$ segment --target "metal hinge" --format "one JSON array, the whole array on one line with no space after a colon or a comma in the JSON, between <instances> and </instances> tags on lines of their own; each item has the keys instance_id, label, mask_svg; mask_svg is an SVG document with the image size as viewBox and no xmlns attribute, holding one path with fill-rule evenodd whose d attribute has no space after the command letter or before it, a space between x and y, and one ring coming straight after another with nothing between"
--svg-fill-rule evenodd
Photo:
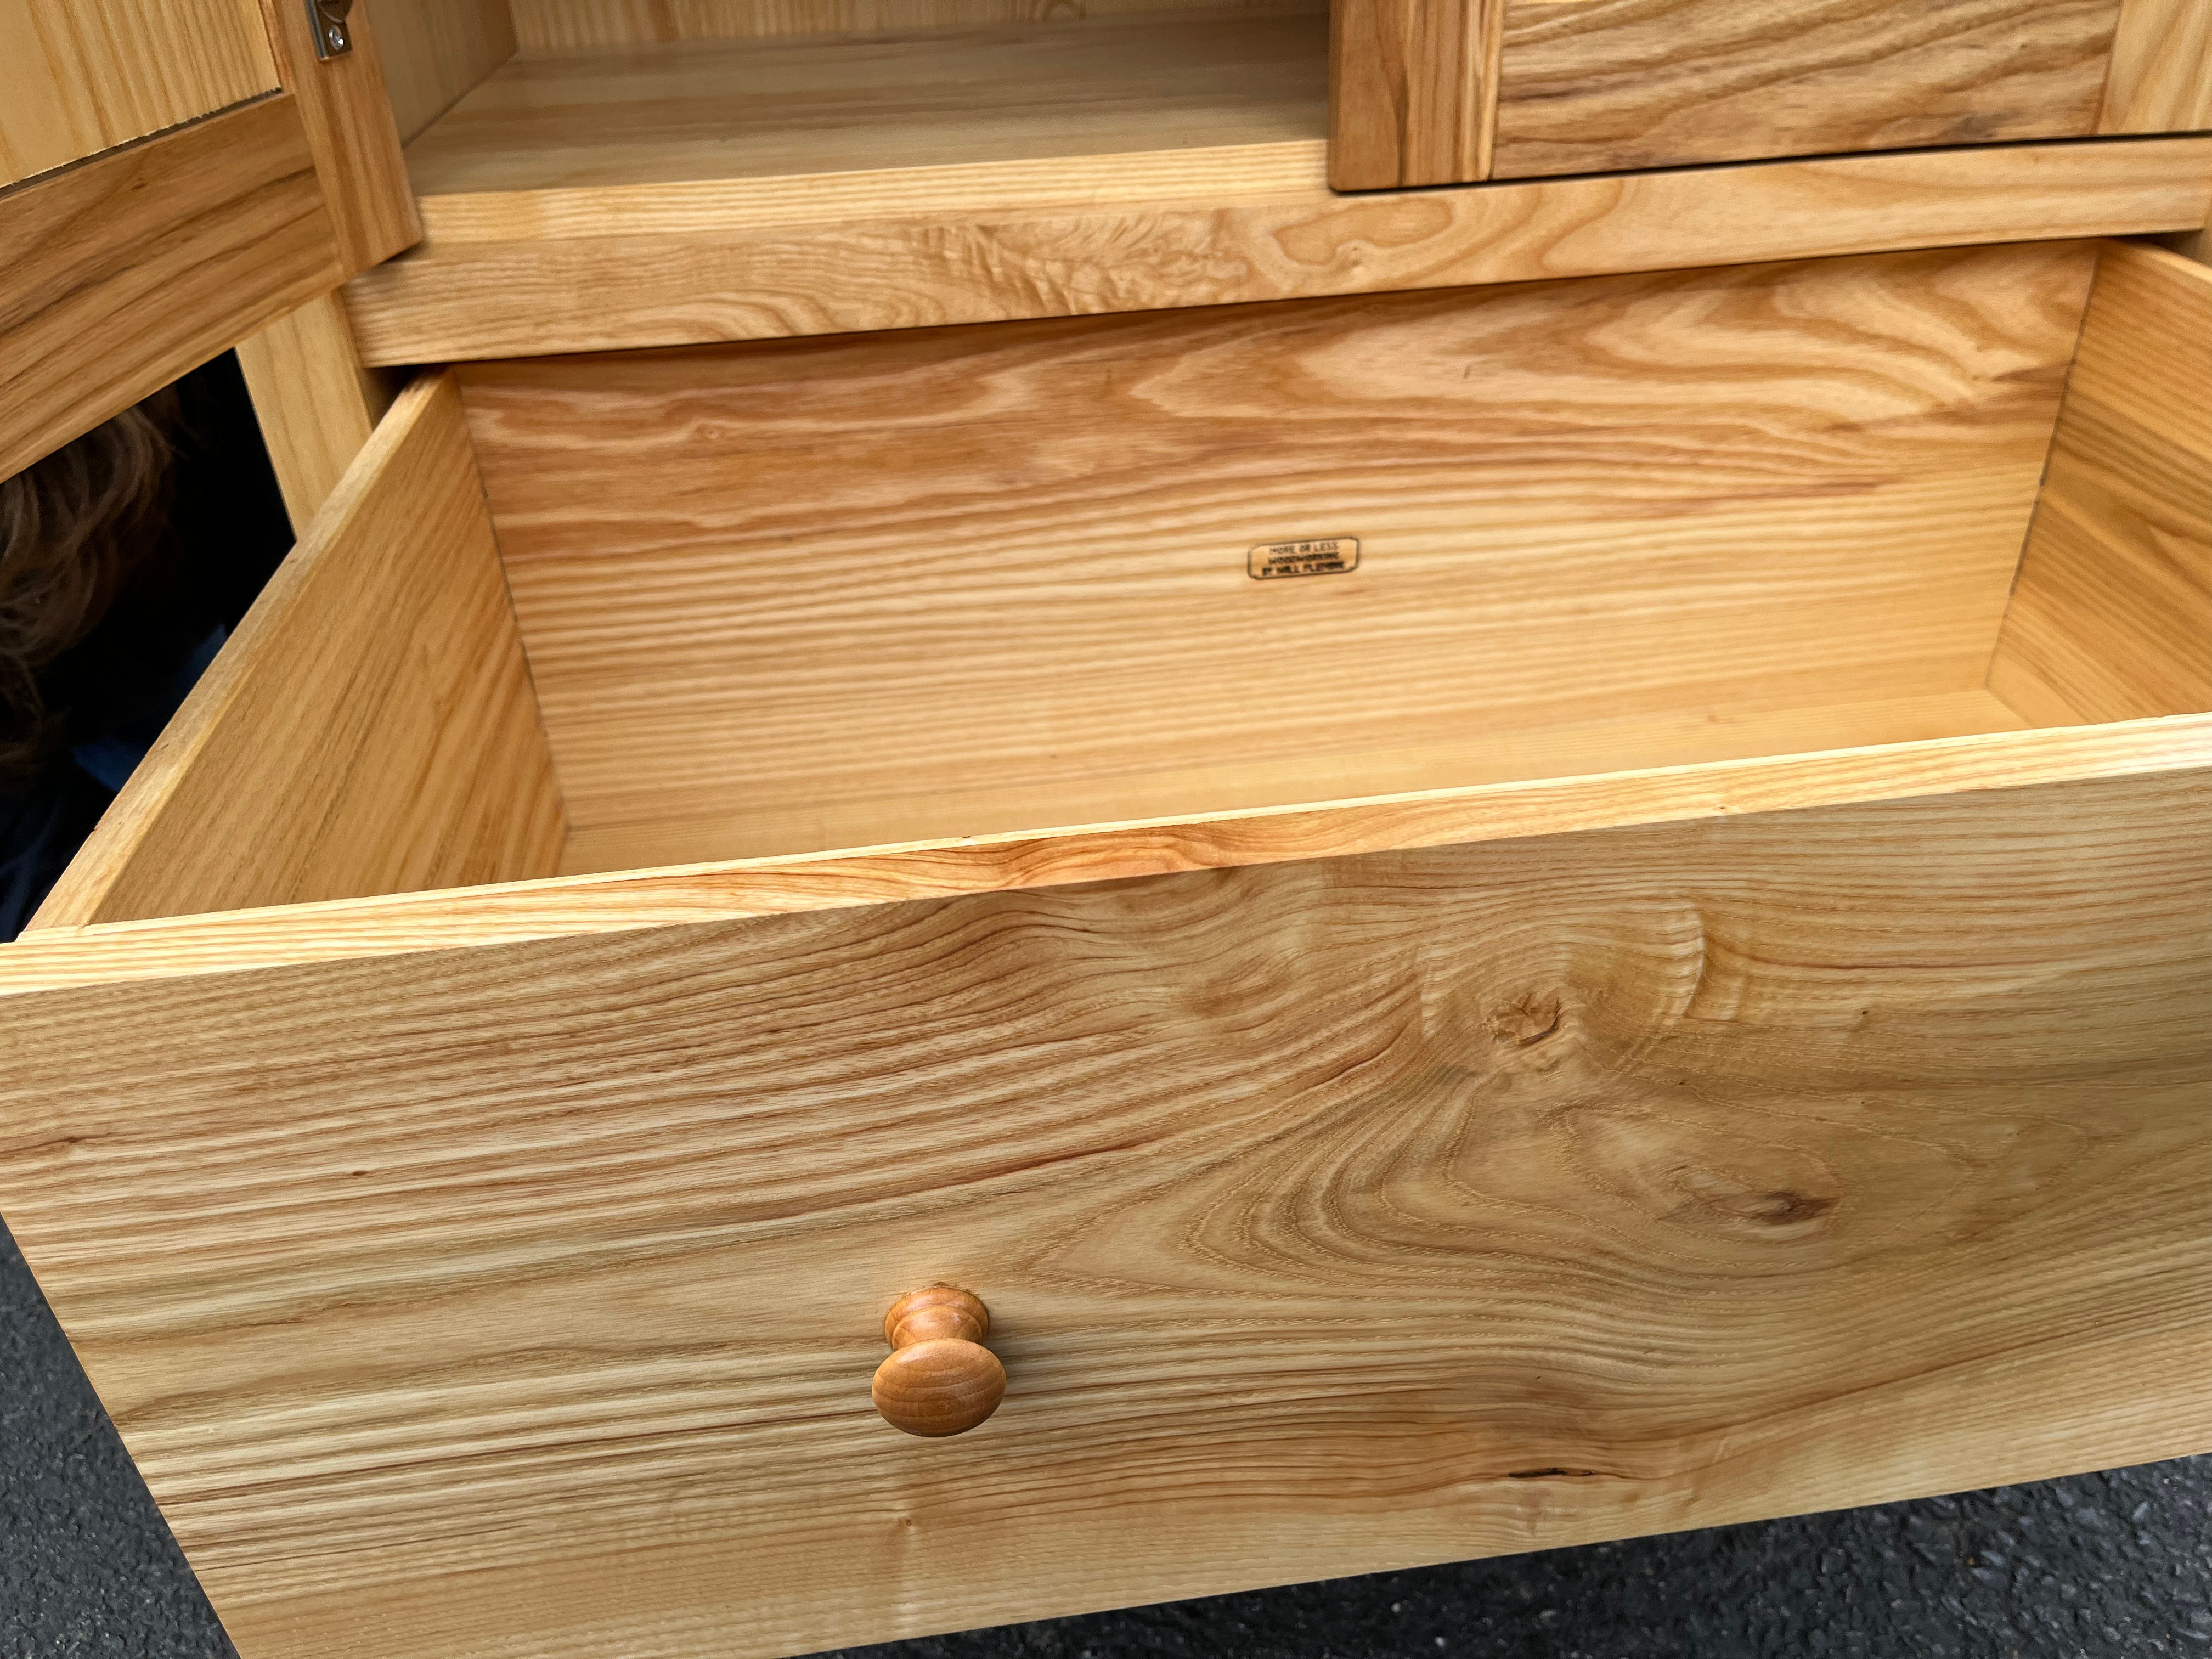
<instances>
[{"instance_id":1,"label":"metal hinge","mask_svg":"<svg viewBox=\"0 0 2212 1659\"><path fill-rule=\"evenodd\" d=\"M354 0L305 0L314 32L319 58L326 60L349 53L354 43L347 19Z\"/></svg>"}]
</instances>

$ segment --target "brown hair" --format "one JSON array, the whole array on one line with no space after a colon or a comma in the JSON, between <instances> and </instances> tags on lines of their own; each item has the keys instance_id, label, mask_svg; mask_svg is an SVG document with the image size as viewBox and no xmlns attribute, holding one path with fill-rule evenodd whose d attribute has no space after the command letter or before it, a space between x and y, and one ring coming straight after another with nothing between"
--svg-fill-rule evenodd
<instances>
[{"instance_id":1,"label":"brown hair","mask_svg":"<svg viewBox=\"0 0 2212 1659\"><path fill-rule=\"evenodd\" d=\"M167 390L125 411L12 477L0 481L0 787L32 776L60 745L66 712L49 710L40 684L40 672L95 627L128 580L159 546L166 521L176 398Z\"/></svg>"}]
</instances>

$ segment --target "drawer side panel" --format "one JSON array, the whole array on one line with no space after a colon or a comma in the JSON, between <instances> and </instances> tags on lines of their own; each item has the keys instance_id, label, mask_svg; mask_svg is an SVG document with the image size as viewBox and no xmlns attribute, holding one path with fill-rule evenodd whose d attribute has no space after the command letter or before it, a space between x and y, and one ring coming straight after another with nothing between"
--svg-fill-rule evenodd
<instances>
[{"instance_id":1,"label":"drawer side panel","mask_svg":"<svg viewBox=\"0 0 2212 1659\"><path fill-rule=\"evenodd\" d=\"M403 394L319 516L36 915L33 930L547 876L557 864L566 824L458 398L448 378L430 375Z\"/></svg>"},{"instance_id":2,"label":"drawer side panel","mask_svg":"<svg viewBox=\"0 0 2212 1659\"><path fill-rule=\"evenodd\" d=\"M2212 710L2212 269L2159 247L2112 246L2103 258L2037 511L1991 670L1990 688L2013 708L2042 724L2104 722Z\"/></svg>"}]
</instances>

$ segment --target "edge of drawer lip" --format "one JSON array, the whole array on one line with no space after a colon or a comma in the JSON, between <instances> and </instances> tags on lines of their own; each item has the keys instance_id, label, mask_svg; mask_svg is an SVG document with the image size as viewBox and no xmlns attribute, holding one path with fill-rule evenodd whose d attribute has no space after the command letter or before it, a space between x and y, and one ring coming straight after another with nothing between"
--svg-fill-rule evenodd
<instances>
[{"instance_id":1,"label":"edge of drawer lip","mask_svg":"<svg viewBox=\"0 0 2212 1659\"><path fill-rule=\"evenodd\" d=\"M155 980L502 945L1224 868L1965 793L2198 769L2212 773L2212 713L2078 726L2043 727L1808 753L1473 786L1409 793L745 860L684 865L30 931L0 949L0 998L136 980Z\"/></svg>"}]
</instances>

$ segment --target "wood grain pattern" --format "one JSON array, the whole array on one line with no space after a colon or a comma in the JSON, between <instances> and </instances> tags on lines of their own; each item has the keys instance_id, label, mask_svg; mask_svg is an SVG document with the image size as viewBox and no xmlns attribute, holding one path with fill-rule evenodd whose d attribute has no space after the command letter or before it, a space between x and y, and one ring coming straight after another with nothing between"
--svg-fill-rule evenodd
<instances>
[{"instance_id":1,"label":"wood grain pattern","mask_svg":"<svg viewBox=\"0 0 2212 1659\"><path fill-rule=\"evenodd\" d=\"M2197 773L1182 876L258 974L211 994L189 981L23 998L0 1027L0 1204L137 1463L243 1653L385 1659L776 1654L1105 1606L2037 1478L2212 1448L2212 1250L2202 1223L2212 1178L2212 781ZM984 1290L1010 1389L989 1425L941 1448L894 1434L866 1399L889 1302L937 1276Z\"/></svg>"},{"instance_id":2,"label":"wood grain pattern","mask_svg":"<svg viewBox=\"0 0 2212 1659\"><path fill-rule=\"evenodd\" d=\"M354 51L330 60L318 59L307 7L299 0L260 0L270 36L276 44L284 84L296 96L347 276L386 259L421 239L421 228L388 97L368 6L352 21Z\"/></svg>"},{"instance_id":3,"label":"wood grain pattern","mask_svg":"<svg viewBox=\"0 0 2212 1659\"><path fill-rule=\"evenodd\" d=\"M396 125L402 142L412 140L516 52L515 23L506 0L375 0L377 43Z\"/></svg>"},{"instance_id":4,"label":"wood grain pattern","mask_svg":"<svg viewBox=\"0 0 2212 1659\"><path fill-rule=\"evenodd\" d=\"M460 380L574 838L567 869L757 855L1294 802L1454 782L1452 747L1504 734L1664 716L1683 720L1978 689L2019 556L2096 255L2092 245L2056 244L889 335L637 356L473 365ZM1261 584L1245 574L1252 544L1324 534L1358 538L1361 568L1345 576Z\"/></svg>"},{"instance_id":5,"label":"wood grain pattern","mask_svg":"<svg viewBox=\"0 0 2212 1659\"><path fill-rule=\"evenodd\" d=\"M522 44L532 50L595 48L641 43L888 33L929 28L1031 23L1188 10L1190 0L514 0L514 20ZM1319 12L1327 0L1218 0L1211 9L1224 13Z\"/></svg>"},{"instance_id":6,"label":"wood grain pattern","mask_svg":"<svg viewBox=\"0 0 2212 1659\"><path fill-rule=\"evenodd\" d=\"M1338 190L1354 191L1468 182L1488 177L1496 114L1502 0L1337 0L1332 9L1330 60L1329 181Z\"/></svg>"},{"instance_id":7,"label":"wood grain pattern","mask_svg":"<svg viewBox=\"0 0 2212 1659\"><path fill-rule=\"evenodd\" d=\"M1775 749L1755 758L1470 787L1402 797L1103 826L1043 836L980 837L883 849L649 870L36 932L0 949L0 994L459 949L916 899L1568 833L1641 823L1664 823L2212 768L2212 715L2094 727L2023 730L1804 754L1772 726Z\"/></svg>"},{"instance_id":8,"label":"wood grain pattern","mask_svg":"<svg viewBox=\"0 0 2212 1659\"><path fill-rule=\"evenodd\" d=\"M389 407L395 393L384 374L360 364L342 304L334 290L278 319L235 347L261 432L295 535L303 535Z\"/></svg>"},{"instance_id":9,"label":"wood grain pattern","mask_svg":"<svg viewBox=\"0 0 2212 1659\"><path fill-rule=\"evenodd\" d=\"M1856 151L2083 137L2094 133L2120 0L1505 0L1492 177L1504 179Z\"/></svg>"},{"instance_id":10,"label":"wood grain pattern","mask_svg":"<svg viewBox=\"0 0 2212 1659\"><path fill-rule=\"evenodd\" d=\"M2107 134L2191 131L2212 127L2212 9L2198 0L2124 0L2097 131Z\"/></svg>"},{"instance_id":11,"label":"wood grain pattern","mask_svg":"<svg viewBox=\"0 0 2212 1659\"><path fill-rule=\"evenodd\" d=\"M2104 255L2057 433L2050 467L1990 678L1997 694L2040 720L2107 721L2212 709L2212 270L2160 248L2116 245Z\"/></svg>"},{"instance_id":12,"label":"wood grain pattern","mask_svg":"<svg viewBox=\"0 0 2212 1659\"><path fill-rule=\"evenodd\" d=\"M38 928L550 874L562 836L561 810L455 394L448 379L431 376L404 392L327 506L149 753L33 921Z\"/></svg>"},{"instance_id":13,"label":"wood grain pattern","mask_svg":"<svg viewBox=\"0 0 2212 1659\"><path fill-rule=\"evenodd\" d=\"M337 283L343 276L297 107L289 94L277 94L0 193L0 246L8 249L6 280L0 283L0 477L9 476Z\"/></svg>"},{"instance_id":14,"label":"wood grain pattern","mask_svg":"<svg viewBox=\"0 0 2212 1659\"><path fill-rule=\"evenodd\" d=\"M272 91L280 82L254 0L9 0L0 6L0 188Z\"/></svg>"},{"instance_id":15,"label":"wood grain pattern","mask_svg":"<svg viewBox=\"0 0 2212 1659\"><path fill-rule=\"evenodd\" d=\"M1206 186L1206 158L1228 153L1233 180L1253 167L1253 150L1193 151L1178 201L1162 201L1155 173L1133 200L1054 198L1049 180L1018 171L1023 205L963 210L961 192L921 190L908 218L881 217L888 181L879 174L845 203L850 216L823 223L777 199L783 220L746 218L737 200L764 183L579 192L542 232L481 241L447 239L434 227L422 247L349 283L346 297L365 361L376 363L493 357L1218 304L1914 247L2197 228L2212 216L2212 139L2186 138L1886 155L1341 198L1327 191L1321 145L1309 147L1304 185L1285 183L1276 167L1228 192ZM560 196L548 191L515 205L521 215Z\"/></svg>"},{"instance_id":16,"label":"wood grain pattern","mask_svg":"<svg viewBox=\"0 0 2212 1659\"><path fill-rule=\"evenodd\" d=\"M517 58L493 74L409 147L415 186L427 198L478 196L726 179L797 179L844 173L1006 165L1322 139L1326 94L1324 27L1322 17L1182 14L908 34L862 43L841 40L704 42ZM1113 183L1069 177L1060 168L1061 199Z\"/></svg>"}]
</instances>

